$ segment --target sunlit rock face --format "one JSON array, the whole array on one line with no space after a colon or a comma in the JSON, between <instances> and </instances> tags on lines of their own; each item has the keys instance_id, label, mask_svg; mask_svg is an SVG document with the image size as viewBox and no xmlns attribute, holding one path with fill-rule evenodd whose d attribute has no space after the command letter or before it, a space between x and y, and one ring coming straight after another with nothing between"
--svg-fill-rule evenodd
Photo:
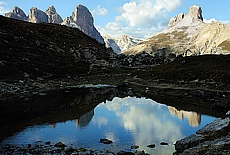
<instances>
[{"instance_id":1,"label":"sunlit rock face","mask_svg":"<svg viewBox=\"0 0 230 155\"><path fill-rule=\"evenodd\" d=\"M81 30L86 34L95 39L99 42L103 44L104 44L104 40L100 34L94 26L94 20L91 13L90 12L86 7L82 5L77 5L75 9L71 16L69 18L65 19L62 25L78 27Z\"/></svg>"},{"instance_id":2,"label":"sunlit rock face","mask_svg":"<svg viewBox=\"0 0 230 155\"><path fill-rule=\"evenodd\" d=\"M217 21L210 23L206 23L203 21L202 10L200 6L192 5L189 9L187 14L181 13L171 18L171 19L166 30L159 32L154 34L146 40L141 42L140 42L123 53L130 55L136 55L144 51L154 56L160 51L164 50L163 54L166 54L166 57L171 54L181 55L185 56L211 54L230 54L230 24L223 24Z\"/></svg>"},{"instance_id":3,"label":"sunlit rock face","mask_svg":"<svg viewBox=\"0 0 230 155\"><path fill-rule=\"evenodd\" d=\"M41 22L45 23L48 23L48 17L45 12L44 12L40 10L35 7L32 7L30 10L28 18L28 21L34 23L43 23Z\"/></svg>"},{"instance_id":4,"label":"sunlit rock face","mask_svg":"<svg viewBox=\"0 0 230 155\"><path fill-rule=\"evenodd\" d=\"M184 20L185 14L183 13L181 13L171 18L169 24L168 23L168 28L170 28L174 26L179 23L183 18Z\"/></svg>"},{"instance_id":5,"label":"sunlit rock face","mask_svg":"<svg viewBox=\"0 0 230 155\"><path fill-rule=\"evenodd\" d=\"M127 35L122 35L122 36L118 38L114 38L109 36L103 36L105 44L107 48L111 47L114 51L114 52L118 54L123 52L124 51L128 50L128 49L142 41L141 39L135 38L131 36Z\"/></svg>"},{"instance_id":6,"label":"sunlit rock face","mask_svg":"<svg viewBox=\"0 0 230 155\"><path fill-rule=\"evenodd\" d=\"M57 12L54 6L51 6L44 12L35 7L33 7L30 9L28 17L25 14L19 7L14 7L12 12L6 13L5 16L7 17L25 21L28 21L34 23L52 23L64 25L71 27L77 28L79 29L89 36L97 40L99 43L104 44L104 40L100 33L97 30L94 25L94 20L92 15L88 9L88 8L82 5L78 5L75 9L71 16L64 19L64 22L61 17Z\"/></svg>"},{"instance_id":7,"label":"sunlit rock face","mask_svg":"<svg viewBox=\"0 0 230 155\"><path fill-rule=\"evenodd\" d=\"M17 19L20 20L27 21L27 17L23 10L16 6L12 9L12 12L6 13L5 16L11 18Z\"/></svg>"},{"instance_id":8,"label":"sunlit rock face","mask_svg":"<svg viewBox=\"0 0 230 155\"><path fill-rule=\"evenodd\" d=\"M168 107L169 111L172 116L175 116L182 120L183 119L188 119L188 121L190 125L190 126L195 127L199 126L201 121L201 117L200 114L195 113L197 112L190 112L181 110L177 110L176 108L169 106Z\"/></svg>"},{"instance_id":9,"label":"sunlit rock face","mask_svg":"<svg viewBox=\"0 0 230 155\"><path fill-rule=\"evenodd\" d=\"M50 6L46 11L46 13L48 17L48 23L52 23L59 24L63 22L63 20L60 15L56 12L56 10L54 6Z\"/></svg>"},{"instance_id":10,"label":"sunlit rock face","mask_svg":"<svg viewBox=\"0 0 230 155\"><path fill-rule=\"evenodd\" d=\"M195 20L199 20L203 21L202 12L202 10L200 6L192 5L194 6L190 6L188 14L191 16L193 16L191 17Z\"/></svg>"}]
</instances>

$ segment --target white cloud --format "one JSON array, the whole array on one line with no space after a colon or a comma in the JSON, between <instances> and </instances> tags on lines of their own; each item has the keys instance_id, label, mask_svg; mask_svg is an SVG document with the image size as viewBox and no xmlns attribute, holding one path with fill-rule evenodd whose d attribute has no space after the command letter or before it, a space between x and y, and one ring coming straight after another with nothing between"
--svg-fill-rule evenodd
<instances>
[{"instance_id":1,"label":"white cloud","mask_svg":"<svg viewBox=\"0 0 230 155\"><path fill-rule=\"evenodd\" d=\"M120 36L124 34L128 34L134 36L134 37L143 38L152 35L152 34L165 28L169 19L166 14L181 5L181 0L131 0L131 1L124 4L119 10L120 10L120 14L115 18L113 22L108 23L106 26L102 27L97 27L100 32L104 35L109 35L115 37Z\"/></svg>"},{"instance_id":2,"label":"white cloud","mask_svg":"<svg viewBox=\"0 0 230 155\"><path fill-rule=\"evenodd\" d=\"M222 22L220 23L226 24L230 24L230 20L224 20L219 22Z\"/></svg>"},{"instance_id":3,"label":"white cloud","mask_svg":"<svg viewBox=\"0 0 230 155\"><path fill-rule=\"evenodd\" d=\"M218 21L214 18L212 18L208 20L206 19L202 20L206 23L209 23L216 22Z\"/></svg>"},{"instance_id":4,"label":"white cloud","mask_svg":"<svg viewBox=\"0 0 230 155\"><path fill-rule=\"evenodd\" d=\"M0 14L2 15L8 12L10 12L10 9L9 9L4 6L8 4L4 1L0 1Z\"/></svg>"},{"instance_id":5,"label":"white cloud","mask_svg":"<svg viewBox=\"0 0 230 155\"><path fill-rule=\"evenodd\" d=\"M225 24L230 24L230 20L223 20L219 21L214 18L212 18L208 20L206 19L204 19L205 24L206 23L219 22Z\"/></svg>"},{"instance_id":6,"label":"white cloud","mask_svg":"<svg viewBox=\"0 0 230 155\"><path fill-rule=\"evenodd\" d=\"M92 10L92 14L94 15L101 16L106 15L108 12L106 8L101 8L101 7L99 4L98 7L96 9Z\"/></svg>"}]
</instances>

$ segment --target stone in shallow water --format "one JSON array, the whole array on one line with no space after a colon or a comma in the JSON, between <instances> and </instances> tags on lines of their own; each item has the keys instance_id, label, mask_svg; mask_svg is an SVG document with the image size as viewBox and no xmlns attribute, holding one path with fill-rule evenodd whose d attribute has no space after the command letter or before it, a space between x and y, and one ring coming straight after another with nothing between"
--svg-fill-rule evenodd
<instances>
[{"instance_id":1,"label":"stone in shallow water","mask_svg":"<svg viewBox=\"0 0 230 155\"><path fill-rule=\"evenodd\" d=\"M156 145L155 144L151 144L146 147L152 148L155 148Z\"/></svg>"},{"instance_id":2,"label":"stone in shallow water","mask_svg":"<svg viewBox=\"0 0 230 155\"><path fill-rule=\"evenodd\" d=\"M61 142L59 142L57 143L53 146L58 147L62 148L67 146Z\"/></svg>"},{"instance_id":3,"label":"stone in shallow water","mask_svg":"<svg viewBox=\"0 0 230 155\"><path fill-rule=\"evenodd\" d=\"M166 142L161 142L160 145L168 145L168 143Z\"/></svg>"},{"instance_id":4,"label":"stone in shallow water","mask_svg":"<svg viewBox=\"0 0 230 155\"><path fill-rule=\"evenodd\" d=\"M130 149L138 149L140 147L136 145L134 145L130 147L132 148Z\"/></svg>"},{"instance_id":5,"label":"stone in shallow water","mask_svg":"<svg viewBox=\"0 0 230 155\"><path fill-rule=\"evenodd\" d=\"M136 155L134 153L130 152L126 152L122 150L118 152L117 155Z\"/></svg>"},{"instance_id":6,"label":"stone in shallow water","mask_svg":"<svg viewBox=\"0 0 230 155\"><path fill-rule=\"evenodd\" d=\"M100 143L106 144L110 144L113 143L111 140L107 139L100 139Z\"/></svg>"}]
</instances>

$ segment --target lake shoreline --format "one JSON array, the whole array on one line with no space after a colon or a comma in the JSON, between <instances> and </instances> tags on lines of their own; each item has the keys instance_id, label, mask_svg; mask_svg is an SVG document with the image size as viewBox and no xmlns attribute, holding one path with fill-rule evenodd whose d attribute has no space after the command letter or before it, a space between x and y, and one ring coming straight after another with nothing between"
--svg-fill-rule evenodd
<instances>
[{"instance_id":1,"label":"lake shoreline","mask_svg":"<svg viewBox=\"0 0 230 155\"><path fill-rule=\"evenodd\" d=\"M206 113L210 115L214 115L217 117L221 117L226 113L227 107L226 103L229 103L229 92L224 90L218 89L207 89L208 85L205 89L199 89L201 88L199 84L197 84L197 89L193 83L189 88L187 84L183 86L172 86L172 84L160 83L161 82L154 83L144 84L139 81L142 81L135 76L124 74L118 74L115 78L107 79L108 75L103 76L95 80L95 76L88 76L80 77L76 78L82 80L71 79L69 78L46 81L45 80L35 81L19 81L15 83L4 83L0 86L4 88L4 93L1 93L3 101L8 104L11 102L7 102L16 98L23 99L28 99L34 96L45 96L50 93L54 91L60 91L60 93L66 92L70 89L75 89L79 87L79 85L86 84L107 84L111 85L110 92L112 89L113 93L111 94L116 94L119 92L127 92L120 95L127 96L143 96L151 98L158 100L162 103L168 103L169 100L174 102L169 104L171 104L179 109L183 109L184 108L188 110L198 111L198 112L202 109ZM14 113L21 115L20 114L21 109L19 107L18 111L14 111L11 115L13 117ZM43 123L42 119L38 120L34 120L32 124L38 122ZM27 110L25 117L29 117L30 115ZM42 109L43 113L50 109ZM4 110L4 115L10 111ZM190 101L190 104L185 105L183 104ZM163 97L169 98L164 101ZM47 121L47 117L43 119ZM52 111L55 112L55 107ZM95 103L92 108L96 106ZM13 120L13 118L8 118L9 119ZM13 90L9 89L13 87ZM35 115L31 115L32 118ZM11 107L8 109L11 110ZM18 106L14 104L14 106ZM104 81L104 83L101 82ZM17 103L20 104L20 102Z\"/></svg>"}]
</instances>

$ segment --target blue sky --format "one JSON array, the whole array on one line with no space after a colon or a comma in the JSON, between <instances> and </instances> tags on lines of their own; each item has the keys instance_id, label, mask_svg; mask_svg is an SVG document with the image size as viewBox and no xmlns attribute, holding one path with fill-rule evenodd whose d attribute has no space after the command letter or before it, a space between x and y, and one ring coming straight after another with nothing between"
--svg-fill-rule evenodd
<instances>
[{"instance_id":1,"label":"blue sky","mask_svg":"<svg viewBox=\"0 0 230 155\"><path fill-rule=\"evenodd\" d=\"M30 7L36 7L41 10L45 11L49 6L54 5L57 11L62 17L63 19L71 15L77 5L80 4L85 5L91 12L93 14L95 25L99 32L103 35L109 35L114 37L118 37L123 34L127 34L139 38L145 38L149 36L166 28L170 18L180 13L180 12L187 13L190 6L193 5L200 5L203 11L203 15L204 19L209 20L213 18L217 20L225 23L230 24L230 13L229 8L230 4L230 0L223 0L219 1L215 0L67 0L69 1L60 0L0 0L0 14L4 15L3 14L7 12L11 11L14 6L18 6L28 15Z\"/></svg>"}]
</instances>

